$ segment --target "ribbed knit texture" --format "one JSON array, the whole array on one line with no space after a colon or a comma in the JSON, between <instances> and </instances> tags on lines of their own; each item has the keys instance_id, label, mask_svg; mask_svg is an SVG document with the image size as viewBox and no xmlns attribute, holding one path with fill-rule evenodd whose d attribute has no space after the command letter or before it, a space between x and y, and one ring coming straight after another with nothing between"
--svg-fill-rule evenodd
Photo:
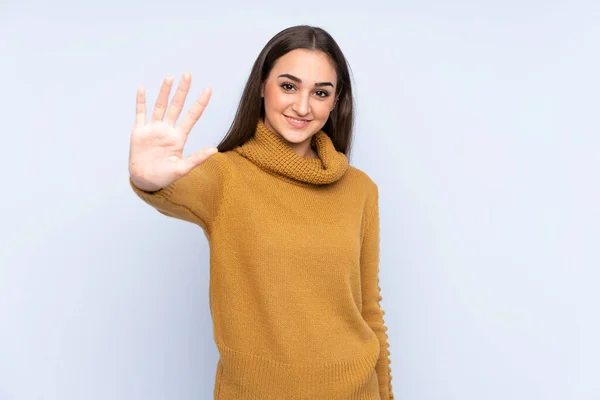
<instances>
[{"instance_id":1,"label":"ribbed knit texture","mask_svg":"<svg viewBox=\"0 0 600 400\"><path fill-rule=\"evenodd\" d=\"M194 223L202 227L210 245L210 277L209 294L214 336L220 357L216 367L214 400L319 400L393 400L388 338L380 302L382 298L379 283L379 215L377 186L365 173L350 165L344 154L337 152L325 132L318 132L311 141L319 159L300 157L259 120L254 136L244 144L231 151L216 154L168 187L149 193L130 185L142 199L165 215Z\"/></svg>"},{"instance_id":2,"label":"ribbed knit texture","mask_svg":"<svg viewBox=\"0 0 600 400\"><path fill-rule=\"evenodd\" d=\"M286 143L268 129L263 122L259 121L253 138L235 150L241 154L261 168L285 178L315 185L329 184L338 180L346 171L348 167L348 161L343 153L337 152L328 136L322 131L317 132L312 139L312 146L319 155L319 159L300 157L288 147Z\"/></svg>"}]
</instances>

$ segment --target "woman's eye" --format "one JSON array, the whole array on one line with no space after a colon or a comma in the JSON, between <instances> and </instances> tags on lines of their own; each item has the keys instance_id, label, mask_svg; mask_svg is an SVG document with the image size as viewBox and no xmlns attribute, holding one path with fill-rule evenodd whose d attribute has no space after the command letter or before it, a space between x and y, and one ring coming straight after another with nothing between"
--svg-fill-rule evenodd
<instances>
[{"instance_id":1,"label":"woman's eye","mask_svg":"<svg viewBox=\"0 0 600 400\"><path fill-rule=\"evenodd\" d=\"M290 83L283 83L279 85L283 90L287 91L291 91L296 89L294 85ZM321 98L326 98L329 96L329 92L323 90L319 90L315 92L316 95Z\"/></svg>"}]
</instances>

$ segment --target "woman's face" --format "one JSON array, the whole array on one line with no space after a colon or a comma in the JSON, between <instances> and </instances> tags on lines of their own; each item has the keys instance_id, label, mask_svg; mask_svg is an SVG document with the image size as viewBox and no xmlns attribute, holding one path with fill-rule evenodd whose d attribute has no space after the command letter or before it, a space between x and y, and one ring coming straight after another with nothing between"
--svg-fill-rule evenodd
<instances>
[{"instance_id":1,"label":"woman's face","mask_svg":"<svg viewBox=\"0 0 600 400\"><path fill-rule=\"evenodd\" d=\"M310 156L310 138L325 125L336 101L335 96L337 85L337 75L334 67L328 56L324 52L302 49L295 49L285 54L277 60L262 87L262 94L264 98L265 116L265 125L289 143L296 152L303 156Z\"/></svg>"}]
</instances>

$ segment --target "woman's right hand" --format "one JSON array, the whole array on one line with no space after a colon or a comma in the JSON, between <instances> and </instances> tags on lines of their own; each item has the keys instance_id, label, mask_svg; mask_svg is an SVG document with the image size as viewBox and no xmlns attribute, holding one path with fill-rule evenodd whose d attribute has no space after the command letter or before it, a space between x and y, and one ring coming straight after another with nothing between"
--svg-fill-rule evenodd
<instances>
[{"instance_id":1,"label":"woman's right hand","mask_svg":"<svg viewBox=\"0 0 600 400\"><path fill-rule=\"evenodd\" d=\"M130 176L135 186L146 191L155 191L168 186L173 182L187 174L195 167L203 162L219 150L214 147L207 147L183 159L182 152L190 131L202 114L207 104L211 94L210 88L206 88L191 107L178 126L174 126L179 117L191 85L191 73L184 74L170 105L168 105L169 96L172 86L173 80L170 76L164 80L149 123L146 120L146 105L145 90L142 86L137 90L136 111L136 122L130 138L129 167Z\"/></svg>"}]
</instances>

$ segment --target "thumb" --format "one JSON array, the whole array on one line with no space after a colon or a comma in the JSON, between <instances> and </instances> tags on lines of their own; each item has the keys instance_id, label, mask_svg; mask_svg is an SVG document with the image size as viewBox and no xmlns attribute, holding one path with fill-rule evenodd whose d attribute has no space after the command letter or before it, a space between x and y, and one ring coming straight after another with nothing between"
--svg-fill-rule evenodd
<instances>
[{"instance_id":1,"label":"thumb","mask_svg":"<svg viewBox=\"0 0 600 400\"><path fill-rule=\"evenodd\" d=\"M186 174L192 169L198 165L199 165L205 161L214 154L218 153L218 149L215 147L207 147L196 152L184 159Z\"/></svg>"}]
</instances>

